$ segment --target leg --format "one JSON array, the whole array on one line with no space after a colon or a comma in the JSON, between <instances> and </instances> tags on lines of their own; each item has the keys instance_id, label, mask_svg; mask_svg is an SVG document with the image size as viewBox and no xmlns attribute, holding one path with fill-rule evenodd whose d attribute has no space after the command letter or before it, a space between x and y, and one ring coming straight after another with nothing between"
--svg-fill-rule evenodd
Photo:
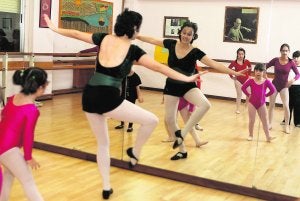
<instances>
[{"instance_id":1,"label":"leg","mask_svg":"<svg viewBox=\"0 0 300 201\"><path fill-rule=\"evenodd\" d=\"M10 191L13 179L13 175L19 180L24 190L27 197L30 201L43 201L43 199L36 186L31 172L28 167L23 155L21 154L20 149L15 147L2 154L0 157L1 164L3 164L3 165L7 171L5 171L5 177L8 176L8 178L4 178L4 183L2 192L0 198L1 201L8 200L9 192Z\"/></svg>"},{"instance_id":2,"label":"leg","mask_svg":"<svg viewBox=\"0 0 300 201\"><path fill-rule=\"evenodd\" d=\"M275 92L270 96L269 108L269 112L268 110L269 114L269 129L272 129L273 111L274 112L275 103L278 92L277 92L275 88Z\"/></svg>"},{"instance_id":3,"label":"leg","mask_svg":"<svg viewBox=\"0 0 300 201\"><path fill-rule=\"evenodd\" d=\"M196 144L196 147L199 147L205 144L207 144L207 142L200 142L200 139L194 127L193 127L190 132L190 133L192 136ZM187 107L186 107L184 108L180 111L180 113L182 118L185 124L187 122L190 117L191 113L189 111ZM181 150L179 151L183 151L185 150Z\"/></svg>"},{"instance_id":4,"label":"leg","mask_svg":"<svg viewBox=\"0 0 300 201\"><path fill-rule=\"evenodd\" d=\"M106 116L101 115L93 113L85 113L90 125L92 131L96 138L97 142L97 160L98 168L102 178L103 185L103 189L107 191L111 189L110 180L110 162L109 143L109 139L108 132Z\"/></svg>"},{"instance_id":5,"label":"leg","mask_svg":"<svg viewBox=\"0 0 300 201\"><path fill-rule=\"evenodd\" d=\"M238 114L240 113L240 109L242 94L241 86L242 86L240 82L237 80L234 81L234 82L236 90L237 97L236 100L236 113Z\"/></svg>"},{"instance_id":6,"label":"leg","mask_svg":"<svg viewBox=\"0 0 300 201\"><path fill-rule=\"evenodd\" d=\"M249 137L246 139L250 141L253 139L253 134L254 126L256 115L256 109L249 101L248 106L248 110L249 124L249 128L248 126L249 132Z\"/></svg>"},{"instance_id":7,"label":"leg","mask_svg":"<svg viewBox=\"0 0 300 201\"><path fill-rule=\"evenodd\" d=\"M203 94L198 88L194 88L190 90L189 90L184 96L185 99L196 106L197 106L197 108L192 114L182 130L182 136L185 137L188 132L200 121L211 106L211 105L207 99Z\"/></svg>"},{"instance_id":8,"label":"leg","mask_svg":"<svg viewBox=\"0 0 300 201\"><path fill-rule=\"evenodd\" d=\"M12 186L14 179L14 177L12 173L5 167L3 167L3 176L2 185L2 189L0 193L0 201L5 201L9 200L9 197Z\"/></svg>"},{"instance_id":9,"label":"leg","mask_svg":"<svg viewBox=\"0 0 300 201\"><path fill-rule=\"evenodd\" d=\"M152 113L146 110L145 110L138 106L125 100L122 104L115 109L111 111L104 114L104 116L106 116L119 120L125 120L125 119L131 122L137 123L141 125L137 132L137 136L134 147L132 150L133 153L136 158L139 158L141 151L142 147L146 142L157 125L158 123L158 118ZM136 164L137 160L133 158L131 158L131 164Z\"/></svg>"},{"instance_id":10,"label":"leg","mask_svg":"<svg viewBox=\"0 0 300 201\"><path fill-rule=\"evenodd\" d=\"M289 101L288 88L284 88L280 91L280 95L283 105L285 120L285 133L288 134L290 133L289 124L290 111L289 108Z\"/></svg>"},{"instance_id":11,"label":"leg","mask_svg":"<svg viewBox=\"0 0 300 201\"><path fill-rule=\"evenodd\" d=\"M271 136L270 136L268 123L267 112L266 106L265 104L263 105L257 110L258 112L258 114L262 123L263 129L265 133L267 141L268 142L269 142L274 139L276 138Z\"/></svg>"}]
</instances>

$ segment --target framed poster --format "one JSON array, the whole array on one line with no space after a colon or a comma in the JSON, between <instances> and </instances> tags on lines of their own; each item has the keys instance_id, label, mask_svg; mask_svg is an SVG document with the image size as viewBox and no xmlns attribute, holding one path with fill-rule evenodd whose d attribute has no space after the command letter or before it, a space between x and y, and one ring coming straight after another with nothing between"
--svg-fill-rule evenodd
<instances>
[{"instance_id":1,"label":"framed poster","mask_svg":"<svg viewBox=\"0 0 300 201\"><path fill-rule=\"evenodd\" d=\"M256 44L257 42L257 35L259 16L259 8L257 7L226 7L225 14L224 24L224 28L223 41L226 42L251 43Z\"/></svg>"},{"instance_id":2,"label":"framed poster","mask_svg":"<svg viewBox=\"0 0 300 201\"><path fill-rule=\"evenodd\" d=\"M113 3L100 0L60 0L60 5L59 27L64 28L71 29L75 29L80 31L93 33L96 32L108 33L112 33L113 8Z\"/></svg>"},{"instance_id":3,"label":"framed poster","mask_svg":"<svg viewBox=\"0 0 300 201\"><path fill-rule=\"evenodd\" d=\"M48 27L43 17L44 14L48 15L51 20L51 0L40 0L40 8L39 23L39 27L42 28L48 28Z\"/></svg>"},{"instance_id":4,"label":"framed poster","mask_svg":"<svg viewBox=\"0 0 300 201\"><path fill-rule=\"evenodd\" d=\"M188 17L177 17L165 16L164 19L163 36L163 37L172 38L177 38L178 36L178 32L185 21L186 22L188 19Z\"/></svg>"}]
</instances>

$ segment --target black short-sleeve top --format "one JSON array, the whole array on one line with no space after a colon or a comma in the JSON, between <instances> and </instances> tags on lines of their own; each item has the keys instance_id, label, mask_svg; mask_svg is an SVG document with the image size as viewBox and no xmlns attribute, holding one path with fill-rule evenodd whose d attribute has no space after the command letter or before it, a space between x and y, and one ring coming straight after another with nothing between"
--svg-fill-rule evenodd
<instances>
[{"instance_id":1,"label":"black short-sleeve top","mask_svg":"<svg viewBox=\"0 0 300 201\"><path fill-rule=\"evenodd\" d=\"M123 62L119 65L112 68L107 68L101 65L101 64L97 55L96 66L96 72L100 73L117 78L124 78L130 71L134 61L138 61L144 54L146 54L142 49L137 46L132 44L129 49L127 54ZM104 37L109 34L103 33L94 33L92 36L93 43L98 46L100 46L104 38Z\"/></svg>"},{"instance_id":2,"label":"black short-sleeve top","mask_svg":"<svg viewBox=\"0 0 300 201\"><path fill-rule=\"evenodd\" d=\"M169 39L165 39L163 42L165 48L169 49L168 65L173 69L186 75L190 75L194 74L195 70L195 67L197 60L201 60L206 54L204 52L197 48L193 48L185 57L179 59L176 54L175 49L175 45L176 47L177 40Z\"/></svg>"}]
</instances>

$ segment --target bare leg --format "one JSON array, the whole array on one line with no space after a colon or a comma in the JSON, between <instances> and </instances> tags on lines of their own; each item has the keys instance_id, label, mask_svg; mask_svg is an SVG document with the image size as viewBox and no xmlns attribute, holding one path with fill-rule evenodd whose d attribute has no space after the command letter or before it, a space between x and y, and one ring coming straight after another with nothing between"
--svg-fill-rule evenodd
<instances>
[{"instance_id":1,"label":"bare leg","mask_svg":"<svg viewBox=\"0 0 300 201\"><path fill-rule=\"evenodd\" d=\"M283 105L285 121L285 133L288 134L290 133L289 124L290 114L289 103L289 99L288 88L285 88L280 91L280 95Z\"/></svg>"},{"instance_id":2,"label":"bare leg","mask_svg":"<svg viewBox=\"0 0 300 201\"><path fill-rule=\"evenodd\" d=\"M273 129L272 128L273 114L275 106L275 103L278 92L277 92L275 88L275 92L270 96L269 109L269 129Z\"/></svg>"},{"instance_id":3,"label":"bare leg","mask_svg":"<svg viewBox=\"0 0 300 201\"><path fill-rule=\"evenodd\" d=\"M250 102L248 105L248 110L249 124L249 128L248 126L249 131L249 135L248 139L249 141L253 139L253 134L254 126L256 115L256 109Z\"/></svg>"},{"instance_id":4,"label":"bare leg","mask_svg":"<svg viewBox=\"0 0 300 201\"><path fill-rule=\"evenodd\" d=\"M267 141L268 142L269 142L275 138L275 137L270 136L268 123L267 112L266 106L265 104L263 105L257 110L258 112L258 114L262 123L263 129L265 133Z\"/></svg>"}]
</instances>

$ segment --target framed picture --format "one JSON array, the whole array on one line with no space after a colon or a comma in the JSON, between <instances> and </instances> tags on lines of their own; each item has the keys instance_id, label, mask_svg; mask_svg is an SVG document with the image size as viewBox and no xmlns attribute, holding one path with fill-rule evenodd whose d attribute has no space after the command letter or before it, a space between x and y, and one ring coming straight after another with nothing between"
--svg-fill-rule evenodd
<instances>
[{"instance_id":1,"label":"framed picture","mask_svg":"<svg viewBox=\"0 0 300 201\"><path fill-rule=\"evenodd\" d=\"M40 8L39 23L39 27L42 28L48 28L48 27L43 17L44 13L45 14L49 16L50 19L51 17L51 0L40 0Z\"/></svg>"},{"instance_id":2,"label":"framed picture","mask_svg":"<svg viewBox=\"0 0 300 201\"><path fill-rule=\"evenodd\" d=\"M249 43L257 44L257 34L259 18L259 8L257 7L226 7L224 24L224 28L223 41L226 42Z\"/></svg>"},{"instance_id":3,"label":"framed picture","mask_svg":"<svg viewBox=\"0 0 300 201\"><path fill-rule=\"evenodd\" d=\"M188 19L188 17L177 17L165 16L164 18L164 22L163 37L172 38L177 38L178 36L178 32L185 21L186 22Z\"/></svg>"},{"instance_id":4,"label":"framed picture","mask_svg":"<svg viewBox=\"0 0 300 201\"><path fill-rule=\"evenodd\" d=\"M100 0L60 0L59 13L59 27L64 28L71 29L75 29L80 31L93 33L96 32L108 33L112 33L113 9L113 4L114 3Z\"/></svg>"},{"instance_id":5,"label":"framed picture","mask_svg":"<svg viewBox=\"0 0 300 201\"><path fill-rule=\"evenodd\" d=\"M5 29L12 29L12 18L3 18L2 21L2 28Z\"/></svg>"}]
</instances>

